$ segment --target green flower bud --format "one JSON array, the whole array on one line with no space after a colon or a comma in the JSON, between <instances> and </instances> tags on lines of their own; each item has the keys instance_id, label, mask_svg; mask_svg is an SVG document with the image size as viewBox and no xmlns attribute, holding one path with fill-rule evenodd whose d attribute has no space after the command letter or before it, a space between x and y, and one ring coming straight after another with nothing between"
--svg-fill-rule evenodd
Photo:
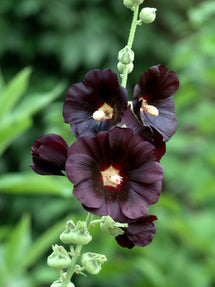
<instances>
[{"instance_id":1,"label":"green flower bud","mask_svg":"<svg viewBox=\"0 0 215 287\"><path fill-rule=\"evenodd\" d=\"M135 5L139 5L142 4L144 0L123 0L123 2L124 6L125 6L129 9L133 10Z\"/></svg>"},{"instance_id":2,"label":"green flower bud","mask_svg":"<svg viewBox=\"0 0 215 287\"><path fill-rule=\"evenodd\" d=\"M138 4L139 5L143 3L145 1L143 0L134 0L135 4Z\"/></svg>"},{"instance_id":3,"label":"green flower bud","mask_svg":"<svg viewBox=\"0 0 215 287\"><path fill-rule=\"evenodd\" d=\"M102 219L104 220L100 225L102 231L111 235L114 236L122 235L125 232L120 228L124 228L128 227L128 224L126 223L120 223L116 222L109 216L103 216Z\"/></svg>"},{"instance_id":4,"label":"green flower bud","mask_svg":"<svg viewBox=\"0 0 215 287\"><path fill-rule=\"evenodd\" d=\"M156 13L157 9L155 8L145 7L147 8L143 8L140 12L139 16L141 21L146 24L152 23L155 19L156 17Z\"/></svg>"},{"instance_id":5,"label":"green flower bud","mask_svg":"<svg viewBox=\"0 0 215 287\"><path fill-rule=\"evenodd\" d=\"M63 243L67 244L71 244L70 232L75 228L75 224L74 224L73 220L69 220L66 224L66 228L64 232L62 234L61 232L60 238Z\"/></svg>"},{"instance_id":6,"label":"green flower bud","mask_svg":"<svg viewBox=\"0 0 215 287\"><path fill-rule=\"evenodd\" d=\"M47 260L47 264L51 267L59 269L63 269L68 267L71 262L71 260L66 250L63 246L59 246L56 244L57 245L52 245L53 253L49 256Z\"/></svg>"},{"instance_id":7,"label":"green flower bud","mask_svg":"<svg viewBox=\"0 0 215 287\"><path fill-rule=\"evenodd\" d=\"M127 46L126 46L121 50L120 50L118 54L118 58L119 62L123 63L121 64L127 64L125 65L132 63L134 60L134 52Z\"/></svg>"},{"instance_id":8,"label":"green flower bud","mask_svg":"<svg viewBox=\"0 0 215 287\"><path fill-rule=\"evenodd\" d=\"M106 261L107 261L107 259L105 255L95 253L87 252L89 253L84 253L82 256L82 264L86 271L94 275L99 273L101 269L101 265Z\"/></svg>"},{"instance_id":9,"label":"green flower bud","mask_svg":"<svg viewBox=\"0 0 215 287\"><path fill-rule=\"evenodd\" d=\"M51 287L61 287L63 282L62 280L57 280L53 282L50 286ZM75 285L71 282L66 286L69 287L75 287Z\"/></svg>"},{"instance_id":10,"label":"green flower bud","mask_svg":"<svg viewBox=\"0 0 215 287\"><path fill-rule=\"evenodd\" d=\"M133 71L133 67L134 67L133 63L127 64L129 65L122 64L120 61L117 65L118 71L121 73L119 74L123 74L124 70L127 69L128 69L128 73L131 73Z\"/></svg>"},{"instance_id":11,"label":"green flower bud","mask_svg":"<svg viewBox=\"0 0 215 287\"><path fill-rule=\"evenodd\" d=\"M61 241L66 244L72 244L85 245L89 243L92 239L92 237L88 231L86 224L86 222L77 222L76 226L73 222L69 221L68 223L67 221L66 229L60 236Z\"/></svg>"},{"instance_id":12,"label":"green flower bud","mask_svg":"<svg viewBox=\"0 0 215 287\"><path fill-rule=\"evenodd\" d=\"M132 0L123 0L124 7L125 5L127 8L132 10L134 5L134 1Z\"/></svg>"}]
</instances>

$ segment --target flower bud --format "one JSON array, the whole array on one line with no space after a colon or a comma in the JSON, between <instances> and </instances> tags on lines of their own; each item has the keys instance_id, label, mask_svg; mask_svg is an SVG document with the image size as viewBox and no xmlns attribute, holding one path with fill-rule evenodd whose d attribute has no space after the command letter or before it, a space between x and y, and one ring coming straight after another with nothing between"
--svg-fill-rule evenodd
<instances>
[{"instance_id":1,"label":"flower bud","mask_svg":"<svg viewBox=\"0 0 215 287\"><path fill-rule=\"evenodd\" d=\"M101 218L104 220L100 225L102 231L111 235L114 236L122 235L125 232L120 228L124 228L128 227L128 224L126 223L120 223L116 222L109 216L105 216Z\"/></svg>"},{"instance_id":2,"label":"flower bud","mask_svg":"<svg viewBox=\"0 0 215 287\"><path fill-rule=\"evenodd\" d=\"M77 222L76 226L73 222L74 221L69 221L68 223L67 221L66 229L60 236L61 241L66 244L72 244L85 245L89 243L92 239L92 237L88 231L86 224L86 222Z\"/></svg>"},{"instance_id":3,"label":"flower bud","mask_svg":"<svg viewBox=\"0 0 215 287\"><path fill-rule=\"evenodd\" d=\"M145 7L147 8L143 8L140 12L139 16L141 21L146 24L152 23L155 19L156 17L156 13L157 9L155 8Z\"/></svg>"},{"instance_id":4,"label":"flower bud","mask_svg":"<svg viewBox=\"0 0 215 287\"><path fill-rule=\"evenodd\" d=\"M59 246L56 244L57 245L52 245L53 253L49 256L47 260L47 264L51 267L59 269L63 269L68 267L71 261L71 260L66 250L63 246Z\"/></svg>"},{"instance_id":5,"label":"flower bud","mask_svg":"<svg viewBox=\"0 0 215 287\"><path fill-rule=\"evenodd\" d=\"M49 286L52 287L61 287L63 283L63 281L59 279L55 281ZM75 287L75 285L71 282L69 283L68 283L67 287Z\"/></svg>"},{"instance_id":6,"label":"flower bud","mask_svg":"<svg viewBox=\"0 0 215 287\"><path fill-rule=\"evenodd\" d=\"M107 259L105 255L95 253L87 252L82 255L82 264L86 271L94 275L99 273L101 269L101 265L106 261L107 261Z\"/></svg>"},{"instance_id":7,"label":"flower bud","mask_svg":"<svg viewBox=\"0 0 215 287\"><path fill-rule=\"evenodd\" d=\"M132 9L134 5L134 1L132 0L123 0L124 7L125 5L127 8L132 10Z\"/></svg>"},{"instance_id":8,"label":"flower bud","mask_svg":"<svg viewBox=\"0 0 215 287\"><path fill-rule=\"evenodd\" d=\"M117 65L118 71L121 73L119 74L123 74L124 70L127 69L128 69L128 73L131 73L133 71L133 67L134 67L133 63L131 63L127 65L123 64L120 62L119 61Z\"/></svg>"},{"instance_id":9,"label":"flower bud","mask_svg":"<svg viewBox=\"0 0 215 287\"><path fill-rule=\"evenodd\" d=\"M121 50L120 50L118 54L118 59L120 63L121 61L121 63L126 65L132 63L134 60L134 52L127 46L126 46Z\"/></svg>"},{"instance_id":10,"label":"flower bud","mask_svg":"<svg viewBox=\"0 0 215 287\"><path fill-rule=\"evenodd\" d=\"M143 3L144 0L123 0L123 4L128 8L132 10L133 10L135 5L139 5Z\"/></svg>"}]
</instances>

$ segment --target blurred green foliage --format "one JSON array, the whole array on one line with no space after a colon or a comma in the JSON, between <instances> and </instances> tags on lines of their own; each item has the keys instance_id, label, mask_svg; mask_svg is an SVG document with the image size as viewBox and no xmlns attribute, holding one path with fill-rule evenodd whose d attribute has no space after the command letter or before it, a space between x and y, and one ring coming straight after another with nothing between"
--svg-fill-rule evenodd
<instances>
[{"instance_id":1,"label":"blurred green foliage","mask_svg":"<svg viewBox=\"0 0 215 287\"><path fill-rule=\"evenodd\" d=\"M28 166L31 162L30 149L34 141L45 133L52 132L57 133L64 137L69 144L76 139L71 135L68 125L63 123L62 110L65 91L71 84L82 80L84 75L91 68L111 68L116 71L117 52L126 44L132 13L122 5L122 1L87 0L19 0L0 0L0 63L1 67L0 84L0 235L0 287L46 287L58 276L46 264L46 259L51 251L51 244L57 243L59 235L68 217L83 219L85 214L78 201L72 197L72 185L64 178L54 177L44 177L34 174ZM150 209L150 213L157 216L157 233L151 245L144 248L123 249L117 245L114 239L102 235L97 227L93 229L94 239L90 245L90 251L104 253L109 259L98 276L75 277L76 286L95 287L99 286L168 287L211 287L215 285L215 231L213 222L215 215L215 128L215 59L214 55L215 41L215 6L213 0L176 0L173 5L172 0L145 0L144 5L158 8L157 19L153 24L138 28L134 44L135 58L135 69L129 77L128 90L131 98L133 88L143 71L152 65L160 63L165 64L179 75L181 89L175 94L176 110L179 124L177 133L167 144L167 152L161 162L164 167L164 178L163 191L159 202Z\"/></svg>"}]
</instances>

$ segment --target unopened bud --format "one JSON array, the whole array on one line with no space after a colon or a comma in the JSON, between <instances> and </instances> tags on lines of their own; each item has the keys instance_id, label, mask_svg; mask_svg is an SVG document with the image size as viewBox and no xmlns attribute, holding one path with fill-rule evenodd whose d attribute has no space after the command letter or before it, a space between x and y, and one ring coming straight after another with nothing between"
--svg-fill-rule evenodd
<instances>
[{"instance_id":1,"label":"unopened bud","mask_svg":"<svg viewBox=\"0 0 215 287\"><path fill-rule=\"evenodd\" d=\"M132 10L134 9L135 5L139 5L143 3L144 0L123 0L123 4L128 8Z\"/></svg>"},{"instance_id":2,"label":"unopened bud","mask_svg":"<svg viewBox=\"0 0 215 287\"><path fill-rule=\"evenodd\" d=\"M101 269L101 265L106 261L107 261L107 259L105 255L95 253L87 252L82 255L82 259L81 261L83 266L86 271L94 275L99 273Z\"/></svg>"},{"instance_id":3,"label":"unopened bud","mask_svg":"<svg viewBox=\"0 0 215 287\"><path fill-rule=\"evenodd\" d=\"M125 65L132 63L134 60L134 52L127 46L126 46L121 50L120 50L118 54L118 58L119 62L123 63L121 64L127 64Z\"/></svg>"},{"instance_id":4,"label":"unopened bud","mask_svg":"<svg viewBox=\"0 0 215 287\"><path fill-rule=\"evenodd\" d=\"M102 217L103 221L100 225L102 231L111 235L114 236L122 235L125 232L120 228L124 228L128 227L128 224L126 223L120 223L116 222L109 216L104 216Z\"/></svg>"},{"instance_id":5,"label":"unopened bud","mask_svg":"<svg viewBox=\"0 0 215 287\"><path fill-rule=\"evenodd\" d=\"M52 287L61 287L63 283L63 281L59 279L55 281L49 286ZM69 283L68 283L67 287L75 287L75 285L71 282Z\"/></svg>"},{"instance_id":6,"label":"unopened bud","mask_svg":"<svg viewBox=\"0 0 215 287\"><path fill-rule=\"evenodd\" d=\"M86 245L87 244L92 240L92 237L88 231L86 224L86 222L77 222L77 224L75 226L73 222L69 221L66 226L66 230L62 233L61 232L60 238L63 243L68 244Z\"/></svg>"},{"instance_id":7,"label":"unopened bud","mask_svg":"<svg viewBox=\"0 0 215 287\"><path fill-rule=\"evenodd\" d=\"M51 267L59 269L63 269L68 267L71 262L71 260L67 252L63 246L58 246L57 244L52 246L53 252L48 258L47 260L47 264Z\"/></svg>"},{"instance_id":8,"label":"unopened bud","mask_svg":"<svg viewBox=\"0 0 215 287\"><path fill-rule=\"evenodd\" d=\"M133 71L133 67L134 67L133 63L131 63L127 65L123 64L120 62L117 64L118 72L119 70L120 74L124 74L123 73L126 68L129 74L130 73Z\"/></svg>"},{"instance_id":9,"label":"unopened bud","mask_svg":"<svg viewBox=\"0 0 215 287\"><path fill-rule=\"evenodd\" d=\"M132 0L123 0L124 7L125 5L127 8L132 10L134 5L134 1Z\"/></svg>"},{"instance_id":10,"label":"unopened bud","mask_svg":"<svg viewBox=\"0 0 215 287\"><path fill-rule=\"evenodd\" d=\"M143 8L140 12L139 16L141 21L146 24L152 23L155 19L156 17L156 13L157 9L155 8L145 7L147 8Z\"/></svg>"}]
</instances>

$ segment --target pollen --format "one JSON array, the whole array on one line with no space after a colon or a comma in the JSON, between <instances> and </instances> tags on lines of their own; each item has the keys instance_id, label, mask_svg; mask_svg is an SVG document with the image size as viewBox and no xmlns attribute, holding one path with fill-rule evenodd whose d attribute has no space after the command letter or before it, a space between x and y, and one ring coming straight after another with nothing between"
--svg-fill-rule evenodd
<instances>
[{"instance_id":1,"label":"pollen","mask_svg":"<svg viewBox=\"0 0 215 287\"><path fill-rule=\"evenodd\" d=\"M140 110L142 112L146 111L146 112L152 116L157 116L159 115L159 111L155 106L147 104L148 103L144 100L143 99L142 104ZM142 101L142 98L141 99Z\"/></svg>"},{"instance_id":2,"label":"pollen","mask_svg":"<svg viewBox=\"0 0 215 287\"><path fill-rule=\"evenodd\" d=\"M113 108L106 103L104 103L100 108L93 113L93 119L97 121L100 121L104 119L112 119L113 115Z\"/></svg>"},{"instance_id":3,"label":"pollen","mask_svg":"<svg viewBox=\"0 0 215 287\"><path fill-rule=\"evenodd\" d=\"M116 187L121 184L123 179L119 174L119 170L116 170L114 167L110 166L110 167L103 171L101 171L101 173L104 187L105 186L109 186Z\"/></svg>"}]
</instances>

